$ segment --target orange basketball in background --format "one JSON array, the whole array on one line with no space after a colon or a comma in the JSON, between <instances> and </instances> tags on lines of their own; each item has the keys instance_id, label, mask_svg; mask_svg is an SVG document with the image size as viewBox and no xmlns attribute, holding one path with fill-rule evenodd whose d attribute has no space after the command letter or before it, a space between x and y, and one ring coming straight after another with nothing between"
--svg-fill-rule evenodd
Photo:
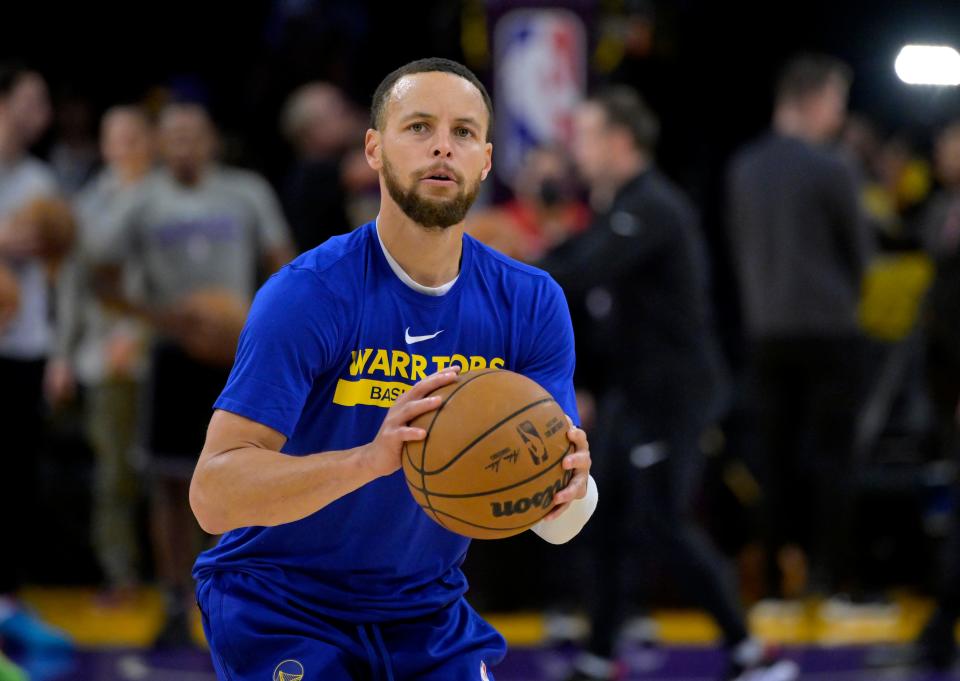
<instances>
[{"instance_id":1,"label":"orange basketball in background","mask_svg":"<svg viewBox=\"0 0 960 681\"><path fill-rule=\"evenodd\" d=\"M493 539L509 537L530 528L552 510L554 495L566 486L572 474L562 468L562 458L574 449L566 434L569 426L563 410L545 389L527 377L506 370L481 370L464 373L453 383L439 389L432 394L445 398L439 408L414 420L411 425L425 429L428 433L423 441L406 443L402 459L404 474L413 497L431 518L447 529L472 538Z\"/></svg>"}]
</instances>

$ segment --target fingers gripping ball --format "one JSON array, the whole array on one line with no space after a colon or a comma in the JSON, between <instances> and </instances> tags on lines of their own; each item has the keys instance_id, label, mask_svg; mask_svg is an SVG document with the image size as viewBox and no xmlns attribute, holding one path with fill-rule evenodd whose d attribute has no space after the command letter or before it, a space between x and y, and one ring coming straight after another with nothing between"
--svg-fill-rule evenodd
<instances>
[{"instance_id":1,"label":"fingers gripping ball","mask_svg":"<svg viewBox=\"0 0 960 681\"><path fill-rule=\"evenodd\" d=\"M565 487L572 474L561 466L562 458L573 449L567 435L568 425L563 410L542 387L532 380L514 372L499 370L470 371L432 394L444 397L441 407L414 420L410 425L427 430L425 440L405 443L402 463L408 486L415 500L431 518L447 529L472 538L483 539L505 538L519 533L535 524L551 510L555 494Z\"/></svg>"}]
</instances>

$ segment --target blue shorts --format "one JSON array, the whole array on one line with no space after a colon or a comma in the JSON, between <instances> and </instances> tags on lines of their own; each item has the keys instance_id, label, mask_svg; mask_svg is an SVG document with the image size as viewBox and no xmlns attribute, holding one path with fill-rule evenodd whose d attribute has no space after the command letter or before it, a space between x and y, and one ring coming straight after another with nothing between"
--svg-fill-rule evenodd
<instances>
[{"instance_id":1,"label":"blue shorts","mask_svg":"<svg viewBox=\"0 0 960 681\"><path fill-rule=\"evenodd\" d=\"M427 617L383 623L358 625L323 616L273 592L253 575L241 573L218 573L197 584L197 600L203 616L203 625L219 681L412 681L494 681L490 668L500 662L506 653L506 641L462 599Z\"/></svg>"}]
</instances>

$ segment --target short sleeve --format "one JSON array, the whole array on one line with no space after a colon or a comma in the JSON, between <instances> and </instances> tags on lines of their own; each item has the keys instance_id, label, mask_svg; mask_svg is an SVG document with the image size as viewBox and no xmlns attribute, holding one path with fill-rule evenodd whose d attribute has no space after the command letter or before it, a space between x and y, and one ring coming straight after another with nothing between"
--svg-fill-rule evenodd
<instances>
[{"instance_id":1,"label":"short sleeve","mask_svg":"<svg viewBox=\"0 0 960 681\"><path fill-rule=\"evenodd\" d=\"M252 174L249 178L249 194L256 216L258 241L263 251L269 251L281 248L288 248L291 244L290 229L284 217L278 198L270 185L262 178Z\"/></svg>"},{"instance_id":2,"label":"short sleeve","mask_svg":"<svg viewBox=\"0 0 960 681\"><path fill-rule=\"evenodd\" d=\"M240 337L236 358L225 388L215 404L216 408L235 413L274 429L289 438L294 430L317 376L329 368L337 355L340 334L345 314L331 290L310 270L287 266L270 278L257 294Z\"/></svg>"},{"instance_id":3,"label":"short sleeve","mask_svg":"<svg viewBox=\"0 0 960 681\"><path fill-rule=\"evenodd\" d=\"M548 279L534 300L534 333L523 341L526 346L523 357L516 370L534 380L549 392L575 423L579 424L573 380L575 365L575 344L572 324L568 306L561 288L553 279Z\"/></svg>"}]
</instances>

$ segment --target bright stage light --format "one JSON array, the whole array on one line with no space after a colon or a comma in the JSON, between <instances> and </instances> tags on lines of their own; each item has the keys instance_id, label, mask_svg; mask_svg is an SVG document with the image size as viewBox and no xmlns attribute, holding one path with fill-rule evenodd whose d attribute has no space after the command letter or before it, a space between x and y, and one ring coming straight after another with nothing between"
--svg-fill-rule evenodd
<instances>
[{"instance_id":1,"label":"bright stage light","mask_svg":"<svg viewBox=\"0 0 960 681\"><path fill-rule=\"evenodd\" d=\"M920 45L907 45L902 48L895 61L895 70L900 79L905 83L917 85L930 85L953 86L960 85L960 55L954 47L944 46Z\"/></svg>"}]
</instances>

